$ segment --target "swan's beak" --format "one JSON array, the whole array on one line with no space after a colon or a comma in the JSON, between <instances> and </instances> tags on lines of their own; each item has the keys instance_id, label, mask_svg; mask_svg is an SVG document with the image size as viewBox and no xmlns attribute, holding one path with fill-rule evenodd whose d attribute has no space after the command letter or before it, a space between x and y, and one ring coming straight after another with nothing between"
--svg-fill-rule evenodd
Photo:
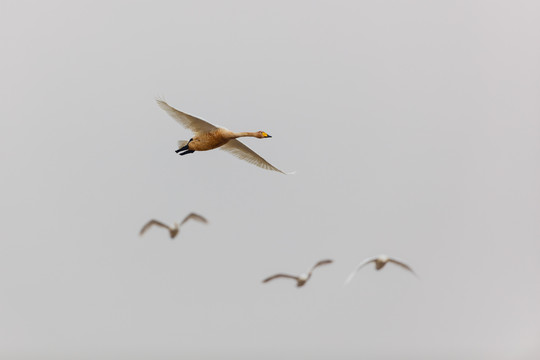
<instances>
[{"instance_id":1,"label":"swan's beak","mask_svg":"<svg viewBox=\"0 0 540 360\"><path fill-rule=\"evenodd\" d=\"M273 137L268 134L265 134L266 136L265 137L270 138Z\"/></svg>"}]
</instances>

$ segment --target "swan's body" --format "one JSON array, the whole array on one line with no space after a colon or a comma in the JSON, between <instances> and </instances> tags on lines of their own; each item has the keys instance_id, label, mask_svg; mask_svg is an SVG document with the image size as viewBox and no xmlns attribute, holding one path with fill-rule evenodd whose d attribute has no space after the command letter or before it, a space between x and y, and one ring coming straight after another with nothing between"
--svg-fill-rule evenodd
<instances>
[{"instance_id":1,"label":"swan's body","mask_svg":"<svg viewBox=\"0 0 540 360\"><path fill-rule=\"evenodd\" d=\"M303 273L297 276L295 276L287 274L280 273L269 277L263 280L263 284L277 278L289 278L297 281L297 287L302 287L311 277L314 270L319 266L332 263L334 261L330 260L321 260L312 267L307 273Z\"/></svg>"},{"instance_id":2,"label":"swan's body","mask_svg":"<svg viewBox=\"0 0 540 360\"><path fill-rule=\"evenodd\" d=\"M358 271L366 265L370 263L374 263L376 270L380 270L389 262L396 264L416 275L410 266L409 266L402 261L398 259L389 257L383 254L376 257L366 259L361 263L358 266L348 277L345 282L346 285L351 281Z\"/></svg>"},{"instance_id":3,"label":"swan's body","mask_svg":"<svg viewBox=\"0 0 540 360\"><path fill-rule=\"evenodd\" d=\"M164 228L168 230L170 235L170 238L173 239L178 235L181 226L189 220L192 219L204 223L209 222L205 218L200 215L193 213L191 213L185 217L181 223L175 222L170 226L158 221L153 219L144 225L140 232L141 237L150 227L155 225Z\"/></svg>"},{"instance_id":4,"label":"swan's body","mask_svg":"<svg viewBox=\"0 0 540 360\"><path fill-rule=\"evenodd\" d=\"M198 151L206 151L219 148L229 152L239 158L265 169L277 171L286 174L272 165L249 148L236 139L242 137L270 138L271 136L262 131L254 132L240 132L236 133L224 128L215 126L203 120L182 112L170 106L164 100L157 100L158 105L183 126L194 132L194 136L188 141L183 140L179 142L179 149L175 151L181 155L189 154Z\"/></svg>"}]
</instances>

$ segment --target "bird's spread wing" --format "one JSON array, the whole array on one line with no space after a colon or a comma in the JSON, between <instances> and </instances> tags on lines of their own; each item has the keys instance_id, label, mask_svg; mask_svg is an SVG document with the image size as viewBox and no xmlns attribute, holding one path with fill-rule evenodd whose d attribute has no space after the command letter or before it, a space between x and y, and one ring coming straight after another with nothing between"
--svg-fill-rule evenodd
<instances>
[{"instance_id":1,"label":"bird's spread wing","mask_svg":"<svg viewBox=\"0 0 540 360\"><path fill-rule=\"evenodd\" d=\"M377 258L378 257L373 257L365 260L357 266L357 268L351 272L351 273L348 277L345 282L345 285L349 283L354 277L358 271L366 265L370 263L375 261Z\"/></svg>"},{"instance_id":2,"label":"bird's spread wing","mask_svg":"<svg viewBox=\"0 0 540 360\"><path fill-rule=\"evenodd\" d=\"M159 226L164 228L169 229L169 226L156 220L150 220L150 221L146 223L143 227L140 232L140 235L143 235L148 229L149 228L154 225Z\"/></svg>"},{"instance_id":3,"label":"bird's spread wing","mask_svg":"<svg viewBox=\"0 0 540 360\"><path fill-rule=\"evenodd\" d=\"M400 266L405 269L409 271L415 275L416 276L417 276L415 272L412 269L412 268L400 260L393 258L389 258L389 260L388 261Z\"/></svg>"},{"instance_id":4,"label":"bird's spread wing","mask_svg":"<svg viewBox=\"0 0 540 360\"><path fill-rule=\"evenodd\" d=\"M272 276L271 276L263 280L262 282L265 283L277 278L288 278L296 280L298 280L299 279L295 276L290 275L286 274L277 274Z\"/></svg>"},{"instance_id":5,"label":"bird's spread wing","mask_svg":"<svg viewBox=\"0 0 540 360\"><path fill-rule=\"evenodd\" d=\"M220 148L243 160L260 167L264 169L277 171L281 173L286 174L286 173L278 169L269 163L264 159L248 147L236 139L232 139L222 146Z\"/></svg>"},{"instance_id":6,"label":"bird's spread wing","mask_svg":"<svg viewBox=\"0 0 540 360\"><path fill-rule=\"evenodd\" d=\"M162 100L156 99L158 105L183 126L190 130L194 133L203 133L211 131L216 129L217 127L203 120L182 112L172 107Z\"/></svg>"},{"instance_id":7,"label":"bird's spread wing","mask_svg":"<svg viewBox=\"0 0 540 360\"><path fill-rule=\"evenodd\" d=\"M316 263L309 272L310 275L317 267L324 265L329 264L333 262L333 260L328 259L326 260L322 260Z\"/></svg>"},{"instance_id":8,"label":"bird's spread wing","mask_svg":"<svg viewBox=\"0 0 540 360\"><path fill-rule=\"evenodd\" d=\"M184 224L186 222L191 219L194 220L204 223L208 223L207 219L202 216L195 213L190 213L184 218L180 225L180 226Z\"/></svg>"}]
</instances>

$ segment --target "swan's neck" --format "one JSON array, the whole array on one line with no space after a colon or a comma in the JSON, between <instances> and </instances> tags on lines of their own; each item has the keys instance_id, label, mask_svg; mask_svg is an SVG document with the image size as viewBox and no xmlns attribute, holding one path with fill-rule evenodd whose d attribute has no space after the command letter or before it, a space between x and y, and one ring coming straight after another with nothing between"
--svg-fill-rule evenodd
<instances>
[{"instance_id":1,"label":"swan's neck","mask_svg":"<svg viewBox=\"0 0 540 360\"><path fill-rule=\"evenodd\" d=\"M233 138L246 137L258 137L258 136L257 132L235 132L237 133L233 133Z\"/></svg>"}]
</instances>

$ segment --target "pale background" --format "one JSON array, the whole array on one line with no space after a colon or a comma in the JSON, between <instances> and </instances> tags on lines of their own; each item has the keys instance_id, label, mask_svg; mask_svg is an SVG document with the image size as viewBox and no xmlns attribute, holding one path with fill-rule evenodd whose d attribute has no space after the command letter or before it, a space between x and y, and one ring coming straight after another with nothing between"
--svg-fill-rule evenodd
<instances>
[{"instance_id":1,"label":"pale background","mask_svg":"<svg viewBox=\"0 0 540 360\"><path fill-rule=\"evenodd\" d=\"M2 169L0 195L0 358L5 359L465 359L538 359L540 355L540 4L536 1L368 1L94 2L0 2L0 156ZM276 166L297 175L287 176L260 169L219 150L180 157L174 153L177 140L191 137L153 101L160 96L179 109L237 131L267 130L272 140L244 139L245 143ZM175 242L157 228L139 238L138 231L149 218L176 222L192 210L209 218L210 225L187 224ZM406 259L421 279L389 264L381 273L366 267L347 288L342 285L347 275L362 259L383 253ZM284 280L262 285L260 280L276 272L300 273L324 257L336 262L317 271L304 289Z\"/></svg>"}]
</instances>

